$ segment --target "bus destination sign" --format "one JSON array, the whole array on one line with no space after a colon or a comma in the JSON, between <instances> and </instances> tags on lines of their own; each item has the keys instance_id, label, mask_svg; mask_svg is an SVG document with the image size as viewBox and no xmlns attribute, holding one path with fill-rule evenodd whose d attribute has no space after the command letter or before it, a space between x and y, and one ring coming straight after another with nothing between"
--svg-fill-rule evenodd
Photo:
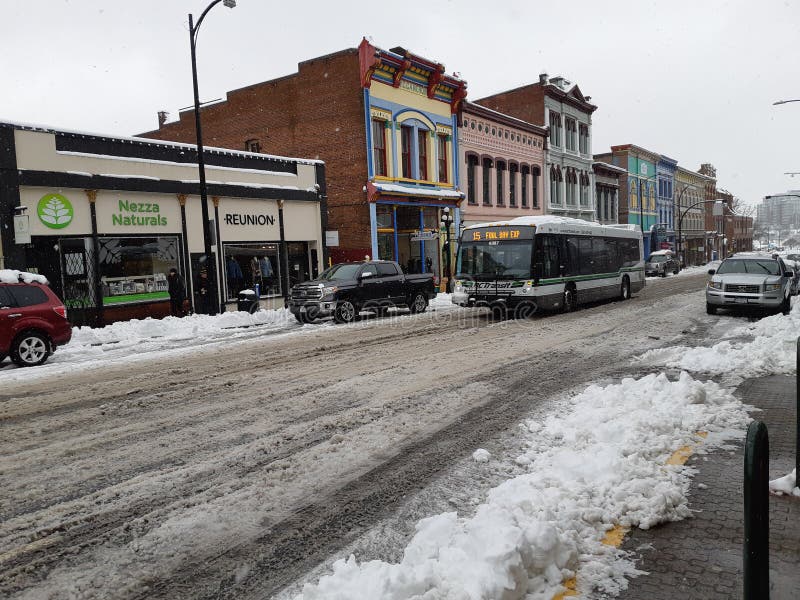
<instances>
[{"instance_id":1,"label":"bus destination sign","mask_svg":"<svg viewBox=\"0 0 800 600\"><path fill-rule=\"evenodd\" d=\"M503 241L526 240L532 240L534 236L535 228L527 226L525 227L484 227L467 230L464 235L463 241L467 242L474 241Z\"/></svg>"}]
</instances>

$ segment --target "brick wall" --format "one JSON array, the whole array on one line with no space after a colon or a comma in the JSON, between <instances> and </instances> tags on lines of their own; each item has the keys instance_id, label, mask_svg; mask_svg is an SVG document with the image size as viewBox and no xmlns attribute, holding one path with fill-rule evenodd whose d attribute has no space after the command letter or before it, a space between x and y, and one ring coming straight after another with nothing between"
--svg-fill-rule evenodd
<instances>
[{"instance_id":1,"label":"brick wall","mask_svg":"<svg viewBox=\"0 0 800 600\"><path fill-rule=\"evenodd\" d=\"M362 87L360 83L358 55L354 48L300 63L296 74L234 90L228 93L227 101L201 108L204 145L244 150L246 140L257 139L263 153L325 160L328 201L328 228L339 232L341 250L331 249L331 257L335 262L345 256L362 256L371 253L369 212L363 188L367 180L366 134L365 130ZM157 130L140 135L144 137L190 143L195 143L194 112L189 110L181 113L179 121L165 124Z\"/></svg>"},{"instance_id":2,"label":"brick wall","mask_svg":"<svg viewBox=\"0 0 800 600\"><path fill-rule=\"evenodd\" d=\"M544 95L542 86L538 84L533 84L490 96L475 102L490 109L498 111L534 124L546 126L550 124L544 122Z\"/></svg>"}]
</instances>

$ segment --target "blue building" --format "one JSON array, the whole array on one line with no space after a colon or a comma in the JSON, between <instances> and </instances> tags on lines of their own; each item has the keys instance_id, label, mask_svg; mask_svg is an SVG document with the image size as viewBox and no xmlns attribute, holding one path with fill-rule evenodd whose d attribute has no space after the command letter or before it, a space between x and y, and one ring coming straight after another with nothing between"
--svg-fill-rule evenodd
<instances>
[{"instance_id":1,"label":"blue building","mask_svg":"<svg viewBox=\"0 0 800 600\"><path fill-rule=\"evenodd\" d=\"M677 166L677 161L661 154L656 165L657 186L656 221L655 234L652 238L652 250L667 249L675 249L674 199L674 189L675 173Z\"/></svg>"}]
</instances>

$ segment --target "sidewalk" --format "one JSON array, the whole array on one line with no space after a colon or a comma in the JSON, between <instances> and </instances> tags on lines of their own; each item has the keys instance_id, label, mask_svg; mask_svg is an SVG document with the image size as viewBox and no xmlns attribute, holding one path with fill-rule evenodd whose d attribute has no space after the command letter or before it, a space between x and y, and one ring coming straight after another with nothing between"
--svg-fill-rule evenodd
<instances>
[{"instance_id":1,"label":"sidewalk","mask_svg":"<svg viewBox=\"0 0 800 600\"><path fill-rule=\"evenodd\" d=\"M621 548L638 556L636 567L649 573L629 581L629 589L617 597L624 600L725 600L742 598L743 506L742 494L744 431L742 437L728 450L718 450L708 455L694 454L686 464L697 469L690 491L690 508L696 511L695 518L662 525L648 531L636 529L630 532ZM744 402L763 410L751 413L753 417L766 423L769 431L770 453L770 479L784 476L795 467L795 377L773 376L745 381L735 392ZM770 600L787 600L800 598L800 498L771 496L770 501Z\"/></svg>"}]
</instances>

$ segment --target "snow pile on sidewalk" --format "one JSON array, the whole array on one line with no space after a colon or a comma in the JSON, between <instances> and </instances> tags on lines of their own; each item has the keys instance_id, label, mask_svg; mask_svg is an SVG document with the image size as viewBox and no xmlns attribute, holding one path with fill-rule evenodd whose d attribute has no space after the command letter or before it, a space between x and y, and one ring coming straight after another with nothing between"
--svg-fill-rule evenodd
<instances>
[{"instance_id":1,"label":"snow pile on sidewalk","mask_svg":"<svg viewBox=\"0 0 800 600\"><path fill-rule=\"evenodd\" d=\"M728 337L735 338L746 336L754 339L743 341L726 339L710 347L697 347L677 346L661 349L651 350L643 354L639 360L645 364L666 366L694 372L717 374L732 373L743 379L773 374L786 374L794 372L796 364L796 344L800 331L800 303L796 303L789 315L773 315L731 331Z\"/></svg>"},{"instance_id":2,"label":"snow pile on sidewalk","mask_svg":"<svg viewBox=\"0 0 800 600\"><path fill-rule=\"evenodd\" d=\"M686 497L691 469L664 464L670 455L680 447L697 443L696 431L710 432L706 442L712 446L740 433L748 419L742 404L716 383L700 383L684 373L673 383L663 373L604 387L592 386L569 402L563 413L540 422L528 421L520 428L528 450L516 460L528 471L492 489L472 517L466 518L449 512L420 521L399 565L376 560L360 563L352 556L333 565L333 573L322 577L317 585L307 584L296 600L357 600L500 599L504 600L547 599L562 590L562 581L578 572L579 590L598 589L613 593L626 587L625 577L639 574L622 552L600 542L606 531L616 525L647 528L664 521L678 520L691 516Z\"/></svg>"},{"instance_id":3,"label":"snow pile on sidewalk","mask_svg":"<svg viewBox=\"0 0 800 600\"><path fill-rule=\"evenodd\" d=\"M769 481L769 490L777 495L787 495L800 496L800 487L797 486L796 475L796 469L793 469L791 473L783 477Z\"/></svg>"},{"instance_id":4,"label":"snow pile on sidewalk","mask_svg":"<svg viewBox=\"0 0 800 600\"><path fill-rule=\"evenodd\" d=\"M111 343L129 345L135 345L141 341L154 338L161 338L177 340L185 339L189 340L213 335L227 329L269 325L277 326L295 323L293 315L285 308L270 310L261 310L252 314L245 312L226 312L215 316L196 314L180 318L172 317L157 319L148 318L117 322L101 328L74 327L72 340L67 347L71 350L77 347Z\"/></svg>"}]
</instances>

